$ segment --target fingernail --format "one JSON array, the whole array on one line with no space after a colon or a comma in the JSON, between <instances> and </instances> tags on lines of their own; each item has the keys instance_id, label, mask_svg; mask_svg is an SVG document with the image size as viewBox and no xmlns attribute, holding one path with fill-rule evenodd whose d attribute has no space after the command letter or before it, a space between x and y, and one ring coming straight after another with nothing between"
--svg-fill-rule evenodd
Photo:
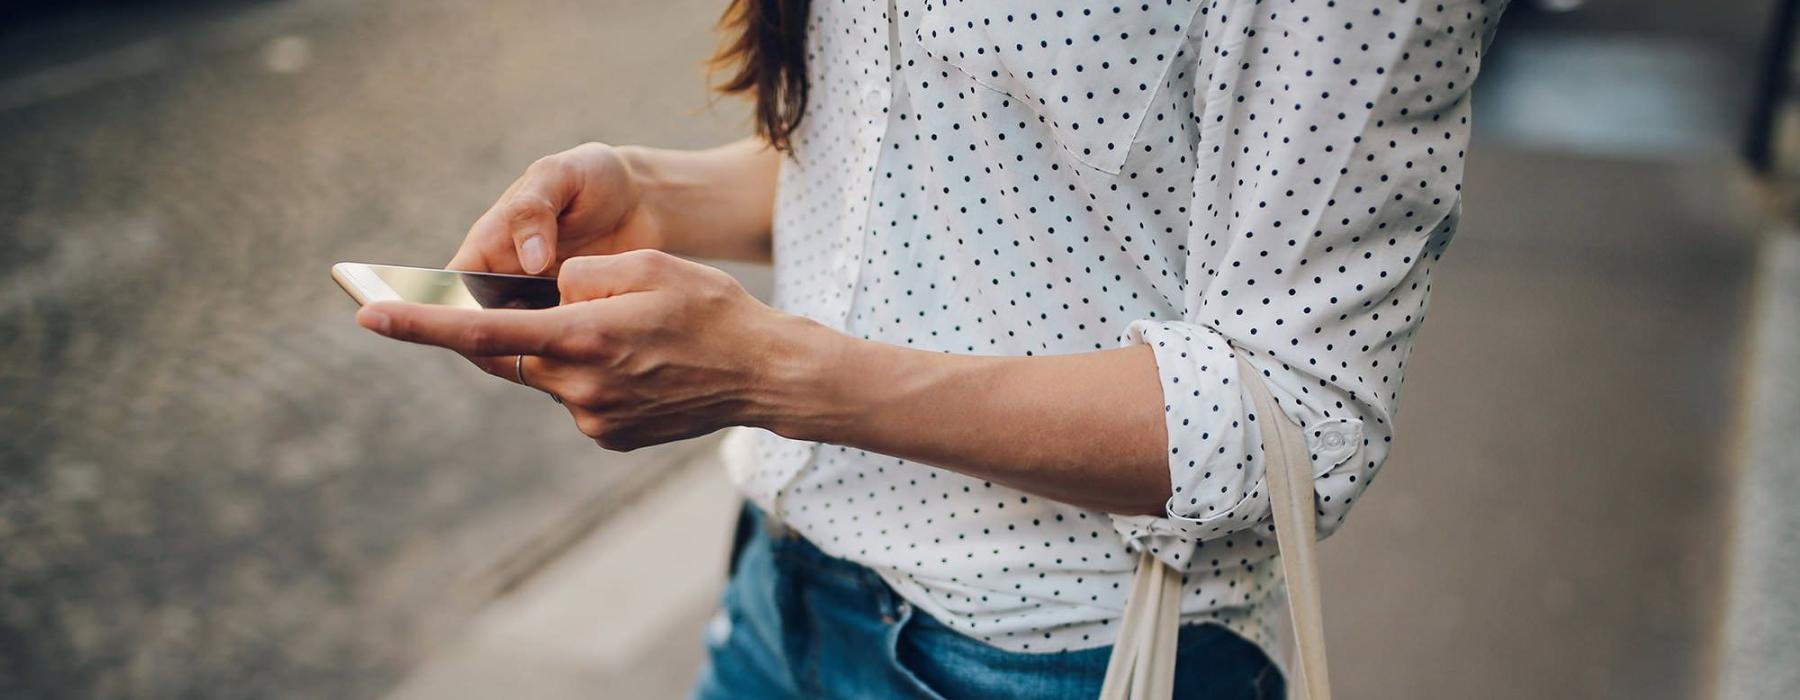
<instances>
[{"instance_id":1,"label":"fingernail","mask_svg":"<svg viewBox=\"0 0 1800 700\"><path fill-rule=\"evenodd\" d=\"M521 264L526 271L535 273L544 269L548 262L542 237L534 235L526 239L520 246Z\"/></svg>"}]
</instances>

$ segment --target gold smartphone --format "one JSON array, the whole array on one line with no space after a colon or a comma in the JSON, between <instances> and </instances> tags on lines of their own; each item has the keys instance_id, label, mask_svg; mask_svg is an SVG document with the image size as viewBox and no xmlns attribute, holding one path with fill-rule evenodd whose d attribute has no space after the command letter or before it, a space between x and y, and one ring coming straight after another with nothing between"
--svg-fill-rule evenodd
<instances>
[{"instance_id":1,"label":"gold smartphone","mask_svg":"<svg viewBox=\"0 0 1800 700\"><path fill-rule=\"evenodd\" d=\"M561 300L556 278L506 274L470 272L350 262L340 262L332 266L332 277L357 303L365 305L379 301L398 301L469 308L498 308L537 309L555 307Z\"/></svg>"}]
</instances>

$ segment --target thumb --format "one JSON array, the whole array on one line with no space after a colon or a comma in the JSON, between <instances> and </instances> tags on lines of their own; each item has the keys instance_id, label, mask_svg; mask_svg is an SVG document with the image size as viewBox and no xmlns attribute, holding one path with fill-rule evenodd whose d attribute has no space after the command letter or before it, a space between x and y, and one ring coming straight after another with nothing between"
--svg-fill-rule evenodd
<instances>
[{"instance_id":1,"label":"thumb","mask_svg":"<svg viewBox=\"0 0 1800 700\"><path fill-rule=\"evenodd\" d=\"M539 160L528 169L519 186L502 206L501 217L508 228L522 268L528 274L541 274L554 266L558 240L558 218L574 197L577 187L577 178L558 156L551 156Z\"/></svg>"}]
</instances>

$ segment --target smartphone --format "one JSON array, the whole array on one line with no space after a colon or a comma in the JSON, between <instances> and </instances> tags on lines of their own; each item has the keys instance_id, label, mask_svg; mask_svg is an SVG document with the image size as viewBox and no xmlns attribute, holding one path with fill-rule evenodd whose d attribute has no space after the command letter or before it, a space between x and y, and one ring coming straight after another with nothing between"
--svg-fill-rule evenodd
<instances>
[{"instance_id":1,"label":"smartphone","mask_svg":"<svg viewBox=\"0 0 1800 700\"><path fill-rule=\"evenodd\" d=\"M332 277L357 302L364 305L379 301L399 301L470 308L498 308L537 309L554 307L559 304L560 295L556 279L536 276L453 271L449 270L349 262L340 262L332 266Z\"/></svg>"}]
</instances>

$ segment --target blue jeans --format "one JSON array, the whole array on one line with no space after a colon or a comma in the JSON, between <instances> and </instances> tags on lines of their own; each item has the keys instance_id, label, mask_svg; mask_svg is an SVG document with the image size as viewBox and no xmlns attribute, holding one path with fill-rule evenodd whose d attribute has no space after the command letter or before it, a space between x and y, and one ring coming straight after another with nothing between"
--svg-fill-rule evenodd
<instances>
[{"instance_id":1,"label":"blue jeans","mask_svg":"<svg viewBox=\"0 0 1800 700\"><path fill-rule=\"evenodd\" d=\"M827 555L799 536L769 525L755 508L747 505L739 521L730 582L724 595L721 616L707 629L708 662L693 693L697 700L749 698L949 698L1093 698L1098 696L1111 647L1048 653L1015 653L998 649L953 630L905 602L870 569ZM1190 625L1179 630L1176 698L1275 699L1284 697L1282 676L1262 650L1218 625Z\"/></svg>"}]
</instances>

